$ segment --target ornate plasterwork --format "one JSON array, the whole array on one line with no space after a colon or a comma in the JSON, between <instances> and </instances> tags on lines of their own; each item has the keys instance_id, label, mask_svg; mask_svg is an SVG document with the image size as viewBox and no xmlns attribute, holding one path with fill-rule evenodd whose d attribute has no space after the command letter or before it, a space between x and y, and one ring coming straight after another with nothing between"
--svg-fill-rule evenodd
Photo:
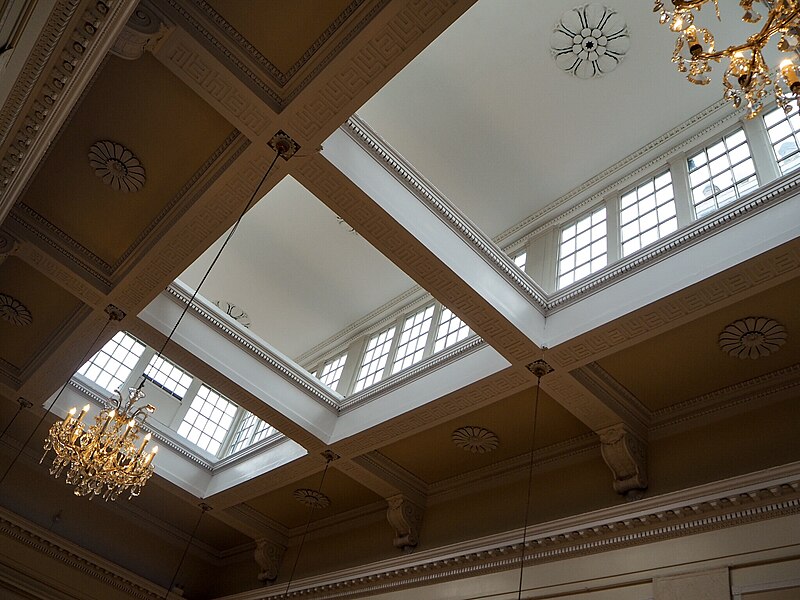
<instances>
[{"instance_id":1,"label":"ornate plasterwork","mask_svg":"<svg viewBox=\"0 0 800 600\"><path fill-rule=\"evenodd\" d=\"M646 445L630 431L628 427L622 424L618 424L599 431L602 456L614 475L613 489L618 493L627 495L631 500L639 497L641 491L647 488Z\"/></svg>"},{"instance_id":2,"label":"ornate plasterwork","mask_svg":"<svg viewBox=\"0 0 800 600\"><path fill-rule=\"evenodd\" d=\"M293 491L293 497L302 504L315 509L321 509L330 506L330 498L324 494L316 490L305 488L299 488Z\"/></svg>"},{"instance_id":3,"label":"ornate plasterwork","mask_svg":"<svg viewBox=\"0 0 800 600\"><path fill-rule=\"evenodd\" d=\"M786 342L787 334L785 327L773 319L766 317L748 317L733 322L724 328L719 335L718 342L722 351L733 357L755 359L767 356L777 351Z\"/></svg>"},{"instance_id":4,"label":"ornate plasterwork","mask_svg":"<svg viewBox=\"0 0 800 600\"><path fill-rule=\"evenodd\" d=\"M21 326L28 325L32 322L32 316L29 310L18 300L6 294L0 293L0 319L4 320L12 324Z\"/></svg>"},{"instance_id":5,"label":"ornate plasterwork","mask_svg":"<svg viewBox=\"0 0 800 600\"><path fill-rule=\"evenodd\" d=\"M146 182L145 170L138 158L127 148L120 144L109 140L101 140L93 144L90 148L88 157L90 166L94 169L96 176L116 191L127 192L135 192L140 190Z\"/></svg>"},{"instance_id":6,"label":"ornate plasterwork","mask_svg":"<svg viewBox=\"0 0 800 600\"><path fill-rule=\"evenodd\" d=\"M213 304L244 327L249 328L251 324L249 316L243 309L230 302L222 300L217 300L213 302Z\"/></svg>"},{"instance_id":7,"label":"ornate plasterwork","mask_svg":"<svg viewBox=\"0 0 800 600\"><path fill-rule=\"evenodd\" d=\"M473 453L487 453L496 449L499 445L499 438L495 433L485 428L477 426L464 426L458 428L452 432L451 439L456 446L466 451Z\"/></svg>"},{"instance_id":8,"label":"ornate plasterwork","mask_svg":"<svg viewBox=\"0 0 800 600\"><path fill-rule=\"evenodd\" d=\"M266 583L273 582L277 577L284 554L286 550L285 546L268 539L261 539L256 541L256 548L254 553L254 557L260 568L258 576L258 580Z\"/></svg>"},{"instance_id":9,"label":"ornate plasterwork","mask_svg":"<svg viewBox=\"0 0 800 600\"><path fill-rule=\"evenodd\" d=\"M157 14L152 6L148 3L140 2L130 17L125 27L116 39L110 52L118 57L129 60L139 59L145 51L154 51L160 43L172 28L172 24L167 22L163 15Z\"/></svg>"},{"instance_id":10,"label":"ornate plasterwork","mask_svg":"<svg viewBox=\"0 0 800 600\"><path fill-rule=\"evenodd\" d=\"M630 39L625 21L616 11L600 4L587 4L564 12L555 27L550 39L552 55L559 68L581 79L600 77L616 68L623 59L630 46Z\"/></svg>"},{"instance_id":11,"label":"ornate plasterwork","mask_svg":"<svg viewBox=\"0 0 800 600\"><path fill-rule=\"evenodd\" d=\"M409 501L407 497L402 494L387 498L388 507L387 512L387 519L394 529L396 534L392 544L398 548L404 550L411 549L417 546L419 541L419 531L421 527L423 516L423 509Z\"/></svg>"}]
</instances>

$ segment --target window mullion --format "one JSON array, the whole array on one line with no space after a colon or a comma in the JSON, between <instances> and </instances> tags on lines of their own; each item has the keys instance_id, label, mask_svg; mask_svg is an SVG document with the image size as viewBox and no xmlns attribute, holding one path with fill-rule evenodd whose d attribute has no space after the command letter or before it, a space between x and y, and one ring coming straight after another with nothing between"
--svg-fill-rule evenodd
<instances>
[{"instance_id":1,"label":"window mullion","mask_svg":"<svg viewBox=\"0 0 800 600\"><path fill-rule=\"evenodd\" d=\"M174 399L178 400L179 404L178 408L171 422L168 426L173 430L177 431L184 419L190 407L193 400L203 383L196 377L194 377L190 385L188 386L187 391L182 400Z\"/></svg>"},{"instance_id":2,"label":"window mullion","mask_svg":"<svg viewBox=\"0 0 800 600\"><path fill-rule=\"evenodd\" d=\"M393 373L394 361L396 356L400 338L402 334L402 329L407 315L404 314L399 316L394 325L395 331L390 346L386 364L383 372L380 378L376 380L375 384Z\"/></svg>"},{"instance_id":3,"label":"window mullion","mask_svg":"<svg viewBox=\"0 0 800 600\"><path fill-rule=\"evenodd\" d=\"M607 258L607 264L611 264L619 259L622 255L620 228L619 201L619 194L614 194L607 197L605 201L606 211Z\"/></svg>"},{"instance_id":4,"label":"window mullion","mask_svg":"<svg viewBox=\"0 0 800 600\"><path fill-rule=\"evenodd\" d=\"M235 417L223 440L219 452L215 455L219 458L227 456L230 450L232 442L243 419L245 418L247 411L240 406L237 405L237 412ZM255 425L249 436L247 441L243 446L243 448L249 447L256 428Z\"/></svg>"},{"instance_id":5,"label":"window mullion","mask_svg":"<svg viewBox=\"0 0 800 600\"><path fill-rule=\"evenodd\" d=\"M423 360L432 355L438 328L438 325L442 310L442 304L437 302L434 305L434 311L433 313L430 327L428 331L428 335L423 353Z\"/></svg>"},{"instance_id":6,"label":"window mullion","mask_svg":"<svg viewBox=\"0 0 800 600\"><path fill-rule=\"evenodd\" d=\"M742 125L749 144L757 175L759 181L759 185L763 185L777 179L781 174L776 160L763 117L750 119L742 118Z\"/></svg>"},{"instance_id":7,"label":"window mullion","mask_svg":"<svg viewBox=\"0 0 800 600\"><path fill-rule=\"evenodd\" d=\"M336 391L345 396L351 394L356 382L357 378L370 336L364 335L350 343L347 349L347 357L341 377L337 386Z\"/></svg>"},{"instance_id":8,"label":"window mullion","mask_svg":"<svg viewBox=\"0 0 800 600\"><path fill-rule=\"evenodd\" d=\"M679 153L668 162L672 176L674 194L674 198L678 228L682 228L690 224L694 218L694 212L689 181L689 174L687 164L687 157L685 153Z\"/></svg>"}]
</instances>

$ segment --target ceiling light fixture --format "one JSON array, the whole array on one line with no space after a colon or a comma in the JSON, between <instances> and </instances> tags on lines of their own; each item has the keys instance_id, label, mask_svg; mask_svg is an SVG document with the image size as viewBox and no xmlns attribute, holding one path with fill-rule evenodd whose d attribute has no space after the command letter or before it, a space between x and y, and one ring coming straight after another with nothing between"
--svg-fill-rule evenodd
<instances>
[{"instance_id":1,"label":"ceiling light fixture","mask_svg":"<svg viewBox=\"0 0 800 600\"><path fill-rule=\"evenodd\" d=\"M774 90L777 102L787 113L791 111L791 102L800 99L800 71L791 56L784 59L775 70L768 66L762 53L774 34L780 36L776 46L779 51L796 57L800 48L800 0L739 0L743 11L742 21L753 24L761 22L763 17L752 6L757 3L764 4L768 12L761 29L748 37L743 43L715 51L715 38L708 29L695 27L695 15L706 3L713 2L718 20L720 19L718 0L671 0L675 10L667 11L663 0L655 0L653 11L660 13L660 23L668 25L671 31L679 33L671 61L677 63L679 72L686 73L687 81L699 85L708 85L712 63L728 59L728 66L723 76L724 98L738 108L744 104L748 111L747 118L753 118L761 111L770 87Z\"/></svg>"},{"instance_id":2,"label":"ceiling light fixture","mask_svg":"<svg viewBox=\"0 0 800 600\"><path fill-rule=\"evenodd\" d=\"M139 408L134 407L145 395L143 377L139 387L130 389L125 401L118 390L115 397L110 398L108 404L95 418L95 424L84 428L84 420L91 405L86 404L76 418L77 408L73 407L63 421L58 421L52 425L45 440L43 460L51 450L56 454L49 472L57 478L66 470L66 484L75 486L74 495L93 497L100 494L106 500L115 500L121 492L128 491L131 498L139 494L153 472L152 462L158 450L157 446L145 454L145 449L151 438L151 433L146 434L141 444L137 446L139 433L145 426L146 417L156 410L151 403ZM300 148L288 135L280 131L269 142L269 146L275 151L275 155L239 216L157 354L156 359L160 358L194 300L276 163L279 156L287 160Z\"/></svg>"}]
</instances>

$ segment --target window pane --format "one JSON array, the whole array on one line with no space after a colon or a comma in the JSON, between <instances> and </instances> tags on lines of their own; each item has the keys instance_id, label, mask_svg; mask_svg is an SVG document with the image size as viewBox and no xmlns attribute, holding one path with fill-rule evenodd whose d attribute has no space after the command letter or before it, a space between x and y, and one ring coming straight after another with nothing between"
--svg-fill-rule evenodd
<instances>
[{"instance_id":1,"label":"window pane","mask_svg":"<svg viewBox=\"0 0 800 600\"><path fill-rule=\"evenodd\" d=\"M395 356L392 372L396 372L419 362L422 358L432 321L434 305L431 305L406 318L400 336L399 342Z\"/></svg>"},{"instance_id":2,"label":"window pane","mask_svg":"<svg viewBox=\"0 0 800 600\"><path fill-rule=\"evenodd\" d=\"M370 338L354 387L354 392L357 392L379 381L382 377L384 373L384 369L395 331L395 327L392 327Z\"/></svg>"},{"instance_id":3,"label":"window pane","mask_svg":"<svg viewBox=\"0 0 800 600\"><path fill-rule=\"evenodd\" d=\"M605 206L601 206L591 213L564 227L561 232L559 259L558 264L558 289L570 284L602 267L597 265L605 265L607 261L607 233L606 210ZM626 197L626 202L630 203L635 201L637 196L636 190L632 190ZM573 230L579 232L574 238L575 244L571 244ZM628 212L626 218L635 218L635 212ZM649 182L652 189L653 182Z\"/></svg>"},{"instance_id":4,"label":"window pane","mask_svg":"<svg viewBox=\"0 0 800 600\"><path fill-rule=\"evenodd\" d=\"M620 221L624 224L621 229L622 253L626 256L657 240L666 233L660 225L675 215L675 210L674 194L670 171L667 170L640 184L636 189L647 190L657 189L656 194L639 195L640 199L631 209L636 208L638 218L625 225L621 215ZM694 174L702 184L703 182L698 173L708 173L708 168L702 166ZM721 159L727 161L725 157Z\"/></svg>"},{"instance_id":5,"label":"window pane","mask_svg":"<svg viewBox=\"0 0 800 600\"><path fill-rule=\"evenodd\" d=\"M79 369L77 373L96 383L110 392L121 388L130 375L133 368L144 351L145 346L135 338L124 332L118 332L102 349Z\"/></svg>"}]
</instances>

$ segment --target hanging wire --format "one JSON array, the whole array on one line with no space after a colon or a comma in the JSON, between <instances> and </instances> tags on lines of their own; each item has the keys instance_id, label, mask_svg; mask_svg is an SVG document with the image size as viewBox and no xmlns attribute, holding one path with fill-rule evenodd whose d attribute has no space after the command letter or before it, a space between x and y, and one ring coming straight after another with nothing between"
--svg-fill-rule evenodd
<instances>
[{"instance_id":1,"label":"hanging wire","mask_svg":"<svg viewBox=\"0 0 800 600\"><path fill-rule=\"evenodd\" d=\"M284 594L284 597L288 596L289 590L294 577L299 560L304 544L310 525L314 510L318 507L311 505L309 508L308 515L301 540L299 545L286 587ZM326 463L317 491L320 495L322 492L322 487L330 464L334 458L329 455L326 458Z\"/></svg>"},{"instance_id":2,"label":"hanging wire","mask_svg":"<svg viewBox=\"0 0 800 600\"><path fill-rule=\"evenodd\" d=\"M199 506L201 508L201 512L190 535L179 562L165 594L164 600L167 600L172 590L183 564L189 549L190 548L203 517L211 508L210 506L202 502Z\"/></svg>"},{"instance_id":3,"label":"hanging wire","mask_svg":"<svg viewBox=\"0 0 800 600\"><path fill-rule=\"evenodd\" d=\"M10 420L6 425L0 435L1 440L24 408L32 407L32 404L20 397L18 400L18 408Z\"/></svg>"},{"instance_id":4,"label":"hanging wire","mask_svg":"<svg viewBox=\"0 0 800 600\"><path fill-rule=\"evenodd\" d=\"M50 414L52 409L62 394L69 384L71 379L69 377L52 401L50 403L29 435L20 447L17 453L0 478L0 486L8 474L23 452L27 445L36 433L46 417ZM87 349L74 371L84 364L91 355L92 350L103 335L111 321L118 320L117 312L107 310L109 318ZM20 409L24 406L20 403Z\"/></svg>"},{"instance_id":5,"label":"hanging wire","mask_svg":"<svg viewBox=\"0 0 800 600\"><path fill-rule=\"evenodd\" d=\"M241 212L235 223L229 231L224 241L193 293L189 300L184 307L180 315L169 334L153 359L153 364L162 357L164 351L171 340L182 320L194 302L201 288L243 219L245 215L250 208L260 190L276 163L278 159L289 151L288 147L281 145L277 145L276 154L266 171L252 193L247 203ZM139 389L143 388L145 381L144 374L142 380L138 387Z\"/></svg>"},{"instance_id":6,"label":"hanging wire","mask_svg":"<svg viewBox=\"0 0 800 600\"><path fill-rule=\"evenodd\" d=\"M518 600L521 600L521 594L523 583L523 575L525 563L525 554L527 538L527 531L531 501L534 464L534 455L538 416L540 385L542 376L548 373L552 369L543 361L535 367L534 373L537 377L537 382L533 414L533 421L530 446L530 454L528 478L526 503L523 524L523 534L521 551L520 564L518 587Z\"/></svg>"}]
</instances>

